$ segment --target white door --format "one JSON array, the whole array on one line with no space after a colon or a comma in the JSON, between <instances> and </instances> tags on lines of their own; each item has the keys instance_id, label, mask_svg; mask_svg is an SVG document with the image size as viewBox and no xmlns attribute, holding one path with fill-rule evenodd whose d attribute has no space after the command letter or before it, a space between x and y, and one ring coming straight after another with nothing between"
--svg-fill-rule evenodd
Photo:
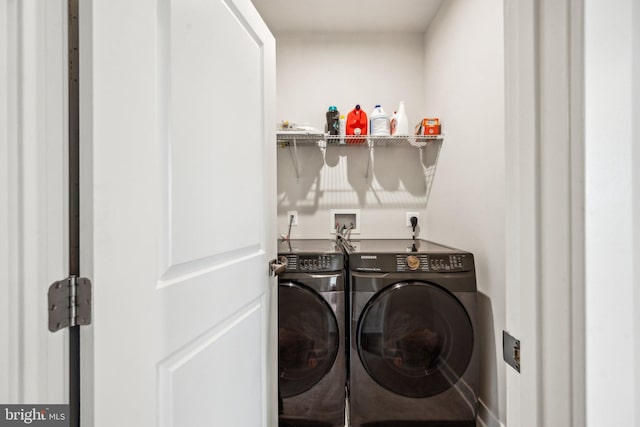
<instances>
[{"instance_id":1,"label":"white door","mask_svg":"<svg viewBox=\"0 0 640 427\"><path fill-rule=\"evenodd\" d=\"M250 427L275 425L276 391L275 280L268 275L268 261L275 256L275 41L249 0L96 0L80 3L81 157L82 274L93 281L94 312L92 325L82 329L82 426L167 426L183 427L214 426Z\"/></svg>"}]
</instances>

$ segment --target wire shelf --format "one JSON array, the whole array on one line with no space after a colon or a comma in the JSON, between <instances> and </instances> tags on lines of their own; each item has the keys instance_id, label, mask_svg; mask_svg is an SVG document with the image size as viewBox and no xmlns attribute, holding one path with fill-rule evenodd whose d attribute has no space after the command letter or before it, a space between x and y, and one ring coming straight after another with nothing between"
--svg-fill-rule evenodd
<instances>
[{"instance_id":1,"label":"wire shelf","mask_svg":"<svg viewBox=\"0 0 640 427\"><path fill-rule=\"evenodd\" d=\"M399 146L418 147L424 146L430 142L442 140L445 135L403 136L373 136L369 135L363 136L355 136L307 134L277 133L277 142L281 147L294 146L317 146L322 148L334 146L355 147Z\"/></svg>"},{"instance_id":2,"label":"wire shelf","mask_svg":"<svg viewBox=\"0 0 640 427\"><path fill-rule=\"evenodd\" d=\"M371 167L371 160L374 147L411 147L418 148L427 147L436 148L438 153L445 135L435 135L413 136L370 136L372 135L361 136L327 135L290 132L278 132L277 137L277 143L283 148L289 147L297 179L301 176L298 164L298 148L304 146L319 147L317 148L326 149L330 147L366 147L369 151L365 179L368 178Z\"/></svg>"}]
</instances>

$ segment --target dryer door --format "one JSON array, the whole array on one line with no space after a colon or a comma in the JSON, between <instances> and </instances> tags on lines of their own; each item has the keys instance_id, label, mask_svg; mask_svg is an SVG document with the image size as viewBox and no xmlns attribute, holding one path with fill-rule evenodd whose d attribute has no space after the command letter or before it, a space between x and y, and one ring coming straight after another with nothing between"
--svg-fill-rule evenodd
<instances>
[{"instance_id":1,"label":"dryer door","mask_svg":"<svg viewBox=\"0 0 640 427\"><path fill-rule=\"evenodd\" d=\"M329 372L337 356L339 344L339 336L338 325L334 312L321 295L306 286L293 282L282 282L279 286L279 391L281 398L293 396L307 391L317 383Z\"/></svg>"},{"instance_id":2,"label":"dryer door","mask_svg":"<svg viewBox=\"0 0 640 427\"><path fill-rule=\"evenodd\" d=\"M404 396L421 398L439 394L456 384L466 369L471 358L474 342L472 324L465 309L453 294L434 284L416 281L409 281L395 284L384 289L373 297L363 311L358 323L357 336L357 347L360 358L369 375L384 388Z\"/></svg>"}]
</instances>

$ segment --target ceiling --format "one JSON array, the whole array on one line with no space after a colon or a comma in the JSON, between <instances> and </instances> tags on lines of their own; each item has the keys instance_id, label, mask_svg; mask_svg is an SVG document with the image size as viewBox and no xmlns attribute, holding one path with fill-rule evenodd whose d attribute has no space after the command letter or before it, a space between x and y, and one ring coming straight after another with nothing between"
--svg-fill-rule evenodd
<instances>
[{"instance_id":1,"label":"ceiling","mask_svg":"<svg viewBox=\"0 0 640 427\"><path fill-rule=\"evenodd\" d=\"M345 31L424 32L437 12L443 0L286 0L251 0L258 10L271 31L275 33L289 31Z\"/></svg>"}]
</instances>

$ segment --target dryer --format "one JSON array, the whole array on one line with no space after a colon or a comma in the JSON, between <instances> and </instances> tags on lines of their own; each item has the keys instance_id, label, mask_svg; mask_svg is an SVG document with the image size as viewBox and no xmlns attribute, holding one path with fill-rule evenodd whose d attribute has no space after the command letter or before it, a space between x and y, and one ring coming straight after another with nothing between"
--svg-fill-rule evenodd
<instances>
[{"instance_id":1,"label":"dryer","mask_svg":"<svg viewBox=\"0 0 640 427\"><path fill-rule=\"evenodd\" d=\"M423 240L398 240L363 240L345 245L348 256L348 267L351 292L350 370L349 387L350 422L352 427L476 426L478 374L478 347L476 317L477 299L474 258L471 253Z\"/></svg>"},{"instance_id":2,"label":"dryer","mask_svg":"<svg viewBox=\"0 0 640 427\"><path fill-rule=\"evenodd\" d=\"M278 327L279 355L278 363L279 383L279 427L345 427L346 375L346 308L344 256L340 248L332 240L292 240L279 243L279 258L281 263L286 263L286 270L279 275Z\"/></svg>"}]
</instances>

